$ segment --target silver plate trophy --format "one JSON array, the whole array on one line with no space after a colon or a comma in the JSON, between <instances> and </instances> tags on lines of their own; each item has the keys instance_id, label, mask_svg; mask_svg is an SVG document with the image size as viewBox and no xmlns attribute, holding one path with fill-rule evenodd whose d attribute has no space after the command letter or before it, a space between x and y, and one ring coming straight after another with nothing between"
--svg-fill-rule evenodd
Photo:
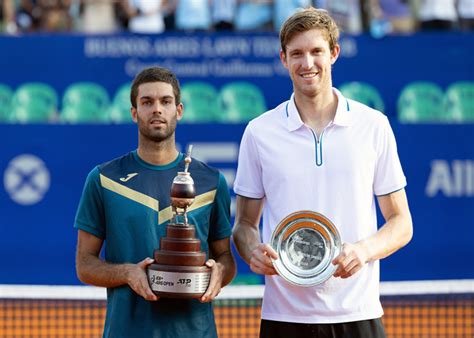
<instances>
[{"instance_id":1,"label":"silver plate trophy","mask_svg":"<svg viewBox=\"0 0 474 338\"><path fill-rule=\"evenodd\" d=\"M289 282L296 285L307 287L313 286L322 283L331 277L335 271L337 267L330 262L339 254L341 247L341 241L339 233L337 229L331 221L323 215L316 212L304 210L293 213L284 218L273 231L270 243L272 247L278 254L279 258L273 261L274 266L279 275Z\"/></svg>"}]
</instances>

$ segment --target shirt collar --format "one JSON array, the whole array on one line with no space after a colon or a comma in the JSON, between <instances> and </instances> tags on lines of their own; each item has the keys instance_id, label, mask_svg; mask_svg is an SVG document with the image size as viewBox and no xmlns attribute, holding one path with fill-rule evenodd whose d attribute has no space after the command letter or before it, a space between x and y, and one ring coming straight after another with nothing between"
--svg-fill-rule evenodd
<instances>
[{"instance_id":1,"label":"shirt collar","mask_svg":"<svg viewBox=\"0 0 474 338\"><path fill-rule=\"evenodd\" d=\"M295 103L294 97L294 93L293 93L290 98L286 105L286 113L288 126L288 130L291 132L296 130L300 128L304 124L300 116Z\"/></svg>"},{"instance_id":2,"label":"shirt collar","mask_svg":"<svg viewBox=\"0 0 474 338\"><path fill-rule=\"evenodd\" d=\"M337 95L338 100L338 104L336 109L336 113L333 122L334 124L342 126L350 126L351 122L351 107L349 102L347 98L343 96L341 92L335 88L333 88L333 92Z\"/></svg>"},{"instance_id":3,"label":"shirt collar","mask_svg":"<svg viewBox=\"0 0 474 338\"><path fill-rule=\"evenodd\" d=\"M333 87L333 92L337 95L338 101L335 117L334 116L333 124L344 126L349 126L351 121L351 116L350 112L351 108L348 100L344 97L340 91ZM304 123L301 118L296 106L293 93L290 98L286 105L286 112L288 129L290 132L299 129Z\"/></svg>"},{"instance_id":4,"label":"shirt collar","mask_svg":"<svg viewBox=\"0 0 474 338\"><path fill-rule=\"evenodd\" d=\"M147 162L140 158L138 154L137 150L135 150L131 152L135 160L142 166L149 169L154 170L162 171L163 170L167 170L177 166L182 159L184 158L184 154L179 152L175 160L168 164L164 165L154 165Z\"/></svg>"}]
</instances>

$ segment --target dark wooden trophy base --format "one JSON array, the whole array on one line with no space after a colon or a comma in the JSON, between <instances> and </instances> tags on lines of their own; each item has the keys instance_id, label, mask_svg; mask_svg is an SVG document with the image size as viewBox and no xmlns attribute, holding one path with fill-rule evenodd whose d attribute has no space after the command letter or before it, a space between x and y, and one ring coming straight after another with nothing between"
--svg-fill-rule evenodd
<instances>
[{"instance_id":1,"label":"dark wooden trophy base","mask_svg":"<svg viewBox=\"0 0 474 338\"><path fill-rule=\"evenodd\" d=\"M168 225L166 231L166 236L160 239L160 249L154 251L154 257L155 263L148 266L148 278L152 290L158 297L181 298L198 298L202 296L206 290L209 284L211 269L204 265L206 260L206 254L200 250L200 243L199 239L195 238L195 226L187 224L174 223Z\"/></svg>"}]
</instances>

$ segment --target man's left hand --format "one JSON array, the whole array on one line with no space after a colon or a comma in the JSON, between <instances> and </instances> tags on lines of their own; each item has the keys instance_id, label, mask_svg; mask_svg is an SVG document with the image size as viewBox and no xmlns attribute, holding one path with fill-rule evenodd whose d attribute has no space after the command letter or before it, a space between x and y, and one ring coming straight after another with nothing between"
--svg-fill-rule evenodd
<instances>
[{"instance_id":1,"label":"man's left hand","mask_svg":"<svg viewBox=\"0 0 474 338\"><path fill-rule=\"evenodd\" d=\"M204 294L200 299L201 302L210 302L220 293L222 285L223 273L220 263L217 263L214 259L210 259L204 264L211 269L211 274L209 286Z\"/></svg>"},{"instance_id":2,"label":"man's left hand","mask_svg":"<svg viewBox=\"0 0 474 338\"><path fill-rule=\"evenodd\" d=\"M333 275L335 277L348 278L356 273L364 267L368 260L368 255L366 250L362 244L358 243L353 244L349 243L344 243L342 249L340 253L331 263L335 265L339 265L336 271Z\"/></svg>"}]
</instances>

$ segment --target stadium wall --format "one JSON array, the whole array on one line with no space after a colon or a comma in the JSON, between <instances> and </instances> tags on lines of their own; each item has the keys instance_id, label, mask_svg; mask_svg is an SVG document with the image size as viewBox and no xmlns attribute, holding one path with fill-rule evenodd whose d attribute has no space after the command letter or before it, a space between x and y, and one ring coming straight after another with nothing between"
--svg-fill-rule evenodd
<instances>
[{"instance_id":1,"label":"stadium wall","mask_svg":"<svg viewBox=\"0 0 474 338\"><path fill-rule=\"evenodd\" d=\"M382 281L474 278L474 270L470 262L474 256L474 146L474 123L424 124L405 124L398 121L397 112L400 93L409 83L422 81L433 83L445 91L452 83L474 81L474 63L472 59L473 34L446 33L384 38L377 41L367 36L342 38L342 56L333 69L335 86L354 81L363 82L375 87L382 98L385 112L389 117L397 139L399 152L408 181L407 191L414 221L415 233L412 242L404 249L382 262ZM98 124L94 125L48 124L5 124L0 124L0 231L0 284L79 284L74 272L74 255L76 235L72 225L85 178L94 165L104 162L136 147L136 131L133 125ZM111 97L122 84L129 82L143 66L155 64L167 66L176 71L182 82L205 81L219 89L231 82L245 81L260 87L268 109L289 98L292 84L278 60L278 37L270 34L249 35L69 36L48 36L0 37L0 82L9 86L12 90L27 82L41 82L51 85L61 98L66 88L73 83L87 81L102 85ZM183 150L189 142L194 144L194 156L223 170L230 185L234 179L239 142L246 123L189 123L178 126L177 139ZM248 267L239 260L239 270L241 277L249 273Z\"/></svg>"}]
</instances>

